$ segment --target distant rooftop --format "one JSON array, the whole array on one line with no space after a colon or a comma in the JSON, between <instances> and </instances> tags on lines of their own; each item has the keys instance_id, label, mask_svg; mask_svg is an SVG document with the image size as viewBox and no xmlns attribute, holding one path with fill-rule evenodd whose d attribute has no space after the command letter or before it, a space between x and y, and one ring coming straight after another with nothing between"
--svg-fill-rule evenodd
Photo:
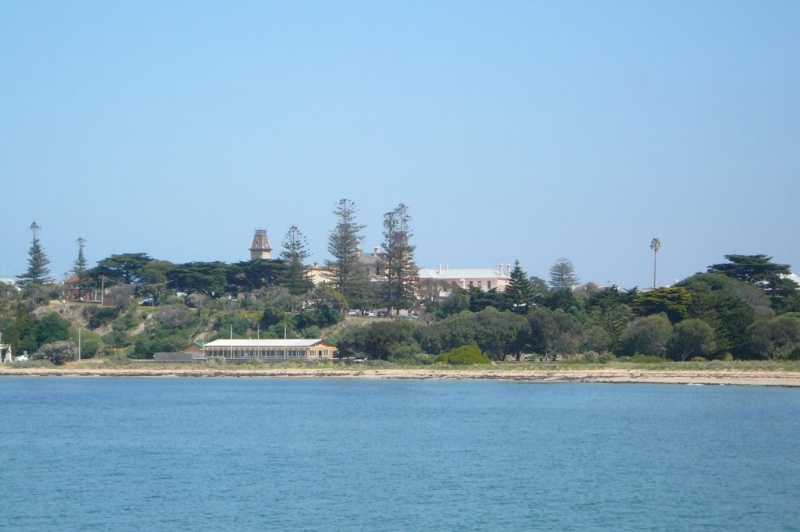
<instances>
[{"instance_id":1,"label":"distant rooftop","mask_svg":"<svg viewBox=\"0 0 800 532\"><path fill-rule=\"evenodd\" d=\"M489 268L422 268L418 270L420 279L450 280L471 279L477 279L484 278L488 279L499 278L510 278L505 274L495 269Z\"/></svg>"},{"instance_id":2,"label":"distant rooftop","mask_svg":"<svg viewBox=\"0 0 800 532\"><path fill-rule=\"evenodd\" d=\"M294 348L311 347L324 342L320 339L217 339L204 345L204 347L230 347L234 348L261 347L281 347Z\"/></svg>"}]
</instances>

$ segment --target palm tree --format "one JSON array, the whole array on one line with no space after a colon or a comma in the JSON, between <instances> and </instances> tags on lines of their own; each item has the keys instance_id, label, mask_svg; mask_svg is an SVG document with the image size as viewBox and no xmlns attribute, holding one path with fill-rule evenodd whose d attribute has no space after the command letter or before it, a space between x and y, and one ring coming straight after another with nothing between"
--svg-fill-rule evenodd
<instances>
[{"instance_id":1,"label":"palm tree","mask_svg":"<svg viewBox=\"0 0 800 532\"><path fill-rule=\"evenodd\" d=\"M656 277L657 255L658 252L661 248L661 244L659 238L653 238L650 244L650 248L654 253L654 275L653 288L657 287L656 286Z\"/></svg>"}]
</instances>

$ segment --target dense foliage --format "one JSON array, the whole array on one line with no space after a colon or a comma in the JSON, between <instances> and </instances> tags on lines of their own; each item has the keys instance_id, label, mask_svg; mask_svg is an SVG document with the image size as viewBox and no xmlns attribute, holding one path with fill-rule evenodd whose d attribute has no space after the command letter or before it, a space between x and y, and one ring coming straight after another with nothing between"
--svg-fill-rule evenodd
<instances>
[{"instance_id":1,"label":"dense foliage","mask_svg":"<svg viewBox=\"0 0 800 532\"><path fill-rule=\"evenodd\" d=\"M140 253L115 254L99 261L93 269L87 267L81 238L75 268L80 283L70 286L44 281L46 261L34 228L30 275L21 288L0 283L0 333L15 355L30 354L59 363L75 358L72 347L80 345L81 357L122 355L134 358L150 358L159 351L180 351L217 338L323 338L339 347L340 356L404 363L476 363L480 361L584 359L606 361L617 357L669 359L680 361L699 359L800 359L800 288L787 277L788 265L773 264L767 255L727 255L728 263L717 264L672 286L644 290L580 285L571 261L561 258L550 268L550 282L528 275L516 260L505 292L416 282L408 207L402 204L384 216L384 249L377 263L379 274L370 279L356 260L362 227L355 219L355 205L343 199L333 212L337 223L329 238L331 282L312 286L304 260L309 256L305 239L295 225L287 232L279 260L171 263ZM83 294L100 292L101 301L85 302ZM410 309L401 316L391 310Z\"/></svg>"},{"instance_id":2,"label":"dense foliage","mask_svg":"<svg viewBox=\"0 0 800 532\"><path fill-rule=\"evenodd\" d=\"M477 365L490 364L491 360L483 354L478 346L472 345L466 345L443 354L437 357L437 362L452 365Z\"/></svg>"}]
</instances>

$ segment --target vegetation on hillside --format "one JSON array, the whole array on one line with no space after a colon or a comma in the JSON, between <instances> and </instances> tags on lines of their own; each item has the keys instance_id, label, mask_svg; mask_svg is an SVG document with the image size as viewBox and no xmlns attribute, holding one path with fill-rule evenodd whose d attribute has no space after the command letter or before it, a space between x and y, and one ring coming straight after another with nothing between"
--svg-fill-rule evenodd
<instances>
[{"instance_id":1,"label":"vegetation on hillside","mask_svg":"<svg viewBox=\"0 0 800 532\"><path fill-rule=\"evenodd\" d=\"M79 343L82 358L94 356L148 358L161 351L179 351L218 338L322 338L338 346L341 355L398 363L425 364L463 360L510 360L607 362L616 358L684 361L745 359L800 360L800 291L787 276L789 265L774 264L767 255L727 255L726 261L668 287L624 290L589 283L577 286L578 277L569 259L559 259L550 270L550 281L528 275L517 260L505 292L448 286L417 285L414 295L411 291L415 270L408 208L402 204L384 216L385 238L382 259L376 264L387 273L381 281L368 281L356 261L362 226L355 221L355 205L343 199L334 212L337 222L329 241L331 283L314 286L307 281L305 238L294 225L287 234L281 259L238 262L192 262L178 265L138 252L112 255L87 268L82 238L74 270L80 281L67 285L46 280L46 258L35 228L28 269L18 287L0 284L0 334L16 355L26 352L37 358L60 362L74 358ZM365 317L356 311L384 309L386 317ZM88 301L90 293L102 292L101 301ZM470 345L468 356L459 350Z\"/></svg>"}]
</instances>

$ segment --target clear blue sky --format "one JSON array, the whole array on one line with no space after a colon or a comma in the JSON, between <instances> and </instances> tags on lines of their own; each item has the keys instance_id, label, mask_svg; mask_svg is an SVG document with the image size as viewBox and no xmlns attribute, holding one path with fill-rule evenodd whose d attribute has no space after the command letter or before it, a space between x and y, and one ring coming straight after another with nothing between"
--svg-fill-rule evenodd
<instances>
[{"instance_id":1,"label":"clear blue sky","mask_svg":"<svg viewBox=\"0 0 800 532\"><path fill-rule=\"evenodd\" d=\"M89 265L114 253L141 252L172 262L246 260L254 228L267 228L276 253L289 226L295 223L306 236L315 260L325 261L335 202L342 197L355 201L368 250L381 241L382 215L402 201L411 208L419 266L492 267L519 259L527 273L548 279L550 266L560 257L570 258L581 281L644 287L652 284L651 238L660 238L658 284L669 284L724 260L722 255L766 253L800 271L800 2L793 1L459 2L199 2L4 2L0 8L0 214L0 278L25 272L33 219L56 277L71 269L77 254L76 238L84 237Z\"/></svg>"}]
</instances>

